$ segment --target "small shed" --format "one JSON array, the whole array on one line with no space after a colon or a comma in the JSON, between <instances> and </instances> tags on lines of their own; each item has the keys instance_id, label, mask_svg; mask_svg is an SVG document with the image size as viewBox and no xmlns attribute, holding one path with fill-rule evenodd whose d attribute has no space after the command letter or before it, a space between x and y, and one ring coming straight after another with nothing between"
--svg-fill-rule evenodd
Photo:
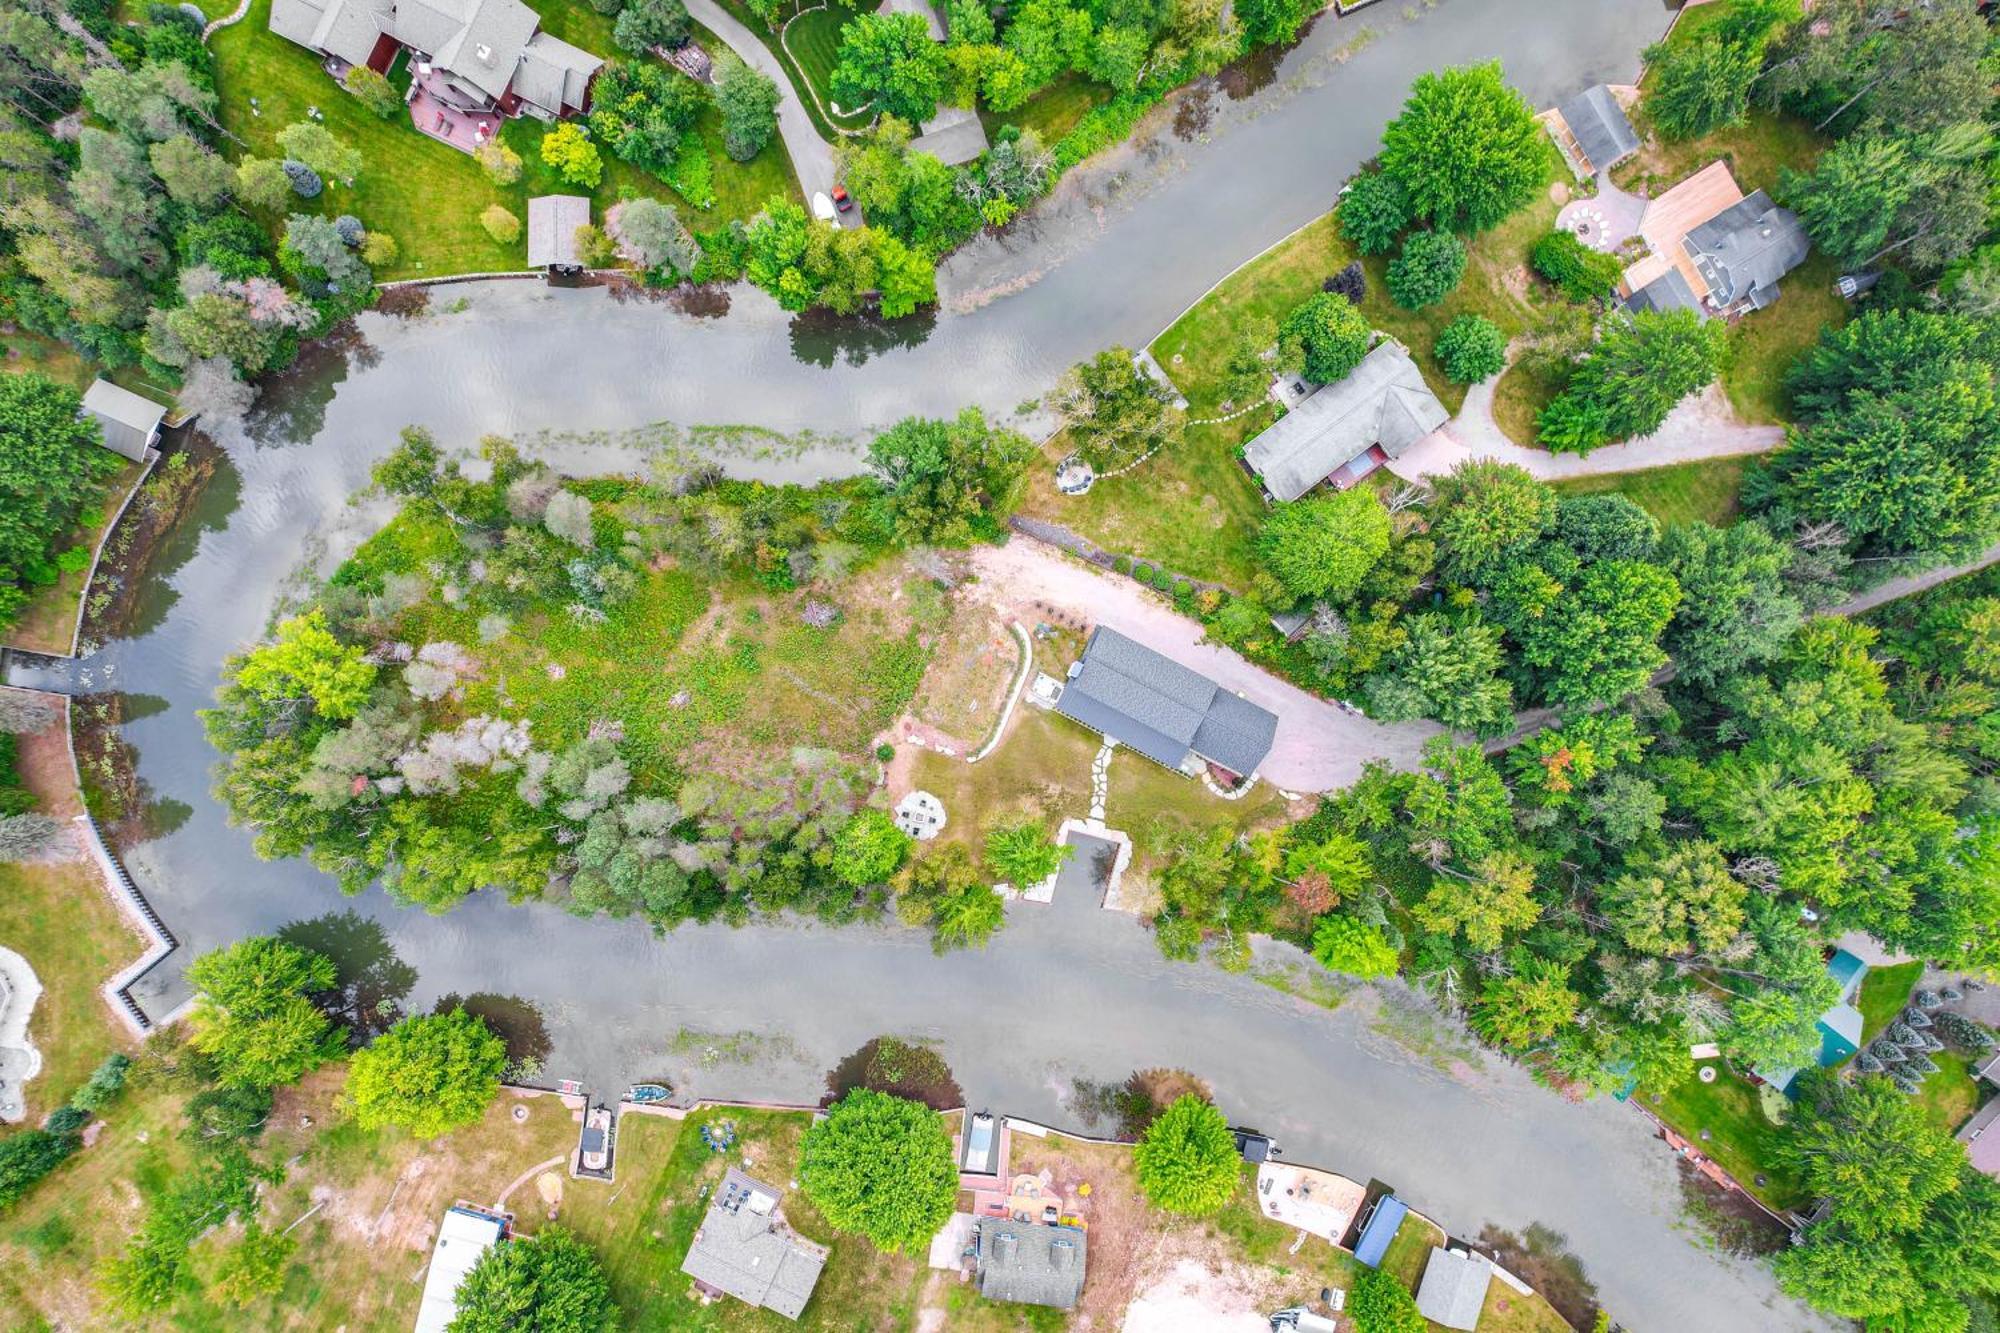
<instances>
[{"instance_id":1,"label":"small shed","mask_svg":"<svg viewBox=\"0 0 2000 1333\"><path fill-rule=\"evenodd\" d=\"M133 461L142 461L148 450L157 443L166 409L152 400L100 378L87 389L81 401L81 414L94 420L101 426L103 446Z\"/></svg>"},{"instance_id":2,"label":"small shed","mask_svg":"<svg viewBox=\"0 0 2000 1333\"><path fill-rule=\"evenodd\" d=\"M1583 175L1593 175L1607 170L1639 150L1640 141L1623 109L1608 86L1600 84L1583 90L1556 109L1557 125L1552 125L1558 145L1573 159Z\"/></svg>"},{"instance_id":3,"label":"small shed","mask_svg":"<svg viewBox=\"0 0 2000 1333\"><path fill-rule=\"evenodd\" d=\"M585 197L569 195L549 195L532 197L528 203L527 256L530 267L546 268L553 272L574 273L582 269L576 246L576 231L590 223L590 201Z\"/></svg>"},{"instance_id":4,"label":"small shed","mask_svg":"<svg viewBox=\"0 0 2000 1333\"><path fill-rule=\"evenodd\" d=\"M982 123L976 111L963 107L941 106L933 118L923 123L920 134L909 143L907 151L925 153L938 158L945 166L958 166L974 160L986 152L989 146Z\"/></svg>"},{"instance_id":5,"label":"small shed","mask_svg":"<svg viewBox=\"0 0 2000 1333\"><path fill-rule=\"evenodd\" d=\"M1428 1259L1417 1295L1418 1312L1436 1325L1461 1330L1476 1330L1493 1274L1492 1265L1481 1255L1434 1247Z\"/></svg>"}]
</instances>

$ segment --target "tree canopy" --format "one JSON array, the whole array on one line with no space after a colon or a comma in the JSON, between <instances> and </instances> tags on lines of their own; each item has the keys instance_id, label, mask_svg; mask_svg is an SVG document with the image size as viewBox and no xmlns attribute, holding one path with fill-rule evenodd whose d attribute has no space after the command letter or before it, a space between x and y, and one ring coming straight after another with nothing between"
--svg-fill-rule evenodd
<instances>
[{"instance_id":1,"label":"tree canopy","mask_svg":"<svg viewBox=\"0 0 2000 1333\"><path fill-rule=\"evenodd\" d=\"M949 546L996 538L1018 502L1025 480L1025 468L1036 453L1031 443L1017 432L993 426L977 408L965 408L953 421L909 417L870 442L870 460L886 488L895 527L902 540Z\"/></svg>"},{"instance_id":2,"label":"tree canopy","mask_svg":"<svg viewBox=\"0 0 2000 1333\"><path fill-rule=\"evenodd\" d=\"M334 987L336 975L331 959L268 937L252 937L204 955L188 966L187 979L194 992L191 1043L213 1060L218 1079L225 1084L262 1088L289 1084L342 1051L345 1037L307 997Z\"/></svg>"},{"instance_id":3,"label":"tree canopy","mask_svg":"<svg viewBox=\"0 0 2000 1333\"><path fill-rule=\"evenodd\" d=\"M118 466L118 458L100 446L101 432L95 421L78 417L80 395L37 373L0 375L0 624L10 623L29 596L29 587L56 580L57 543L64 537L102 478Z\"/></svg>"},{"instance_id":4,"label":"tree canopy","mask_svg":"<svg viewBox=\"0 0 2000 1333\"><path fill-rule=\"evenodd\" d=\"M419 1138L431 1138L479 1121L497 1093L506 1061L506 1044L481 1018L460 1008L434 1015L406 1017L355 1055L350 1065L347 1090L359 1123L370 1128L391 1124L402 1126Z\"/></svg>"},{"instance_id":5,"label":"tree canopy","mask_svg":"<svg viewBox=\"0 0 2000 1333\"><path fill-rule=\"evenodd\" d=\"M1350 595L1390 545L1390 519L1372 489L1364 486L1281 504L1266 518L1256 544L1260 560L1294 598Z\"/></svg>"},{"instance_id":6,"label":"tree canopy","mask_svg":"<svg viewBox=\"0 0 2000 1333\"><path fill-rule=\"evenodd\" d=\"M1444 230L1475 232L1489 229L1533 198L1549 170L1551 149L1527 101L1503 81L1498 62L1427 73L1417 78L1400 114L1384 129L1381 170L1404 186L1412 214Z\"/></svg>"},{"instance_id":7,"label":"tree canopy","mask_svg":"<svg viewBox=\"0 0 2000 1333\"><path fill-rule=\"evenodd\" d=\"M942 1118L921 1103L862 1088L851 1091L806 1131L802 1145L798 1179L805 1194L834 1228L863 1235L878 1248L891 1253L921 1250L950 1218L957 1192L957 1168Z\"/></svg>"},{"instance_id":8,"label":"tree canopy","mask_svg":"<svg viewBox=\"0 0 2000 1333\"><path fill-rule=\"evenodd\" d=\"M451 1333L516 1333L531 1329L538 1333L603 1333L621 1314L612 1297L609 1282L593 1250L564 1227L552 1225L531 1236L517 1237L488 1249L461 1281L456 1293L457 1311L448 1327Z\"/></svg>"},{"instance_id":9,"label":"tree canopy","mask_svg":"<svg viewBox=\"0 0 2000 1333\"><path fill-rule=\"evenodd\" d=\"M1140 1188L1152 1204L1166 1211L1191 1216L1207 1216L1220 1210L1233 1197L1240 1179L1241 1160L1226 1119L1212 1103L1191 1093L1178 1098L1150 1124L1133 1152Z\"/></svg>"}]
</instances>

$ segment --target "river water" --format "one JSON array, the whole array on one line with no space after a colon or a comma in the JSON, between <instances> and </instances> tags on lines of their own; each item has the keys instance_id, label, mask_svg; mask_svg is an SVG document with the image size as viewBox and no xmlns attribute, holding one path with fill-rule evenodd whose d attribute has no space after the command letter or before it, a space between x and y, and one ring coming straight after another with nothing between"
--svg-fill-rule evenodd
<instances>
[{"instance_id":1,"label":"river water","mask_svg":"<svg viewBox=\"0 0 2000 1333\"><path fill-rule=\"evenodd\" d=\"M726 312L515 281L437 288L423 318L363 317L356 336L269 389L247 432L224 440L231 464L159 567L135 632L79 666L74 684L134 695L126 736L170 832L130 851L132 873L185 946L135 989L155 1014L181 1003L184 960L232 939L344 906L332 882L298 862L262 863L207 793L212 759L194 713L210 699L222 657L261 633L293 570L347 551L376 517L346 503L404 423L423 423L453 446L493 433L530 438L570 470L628 466L675 421L764 428L699 442L739 473L805 480L853 470L855 437L898 417L979 404L1001 414L1038 395L1064 366L1114 340L1141 345L1228 270L1327 208L1340 181L1377 148L1381 124L1422 69L1495 56L1538 105L1598 80L1628 81L1667 17L1655 0L1447 0L1429 7L1383 0L1357 17L1324 21L1284 60L1227 89L1188 99L1160 130L1074 174L1030 224L962 251L942 272L943 313L890 328L793 319L748 288L729 293ZM1608 1102L1571 1107L1496 1060L1458 1059L1404 1030L1398 991L1362 992L1334 1013L1239 976L1163 962L1143 927L1074 899L1012 908L1008 927L985 952L936 959L918 934L889 928L688 928L661 940L642 927L481 898L438 918L399 908L375 890L350 904L379 923L417 976L413 1004L455 992L520 996L540 1009L551 1044L546 1071L616 1092L628 1079L665 1076L714 1094L810 1100L834 1061L881 1032L936 1036L974 1103L1063 1124L1071 1079L1116 1079L1137 1066L1184 1065L1213 1080L1225 1109L1275 1135L1295 1159L1386 1181L1457 1234L1540 1224L1566 1236L1615 1315L1631 1329L1761 1330L1820 1327L1754 1263L1716 1258L1683 1220L1675 1165L1636 1113Z\"/></svg>"}]
</instances>

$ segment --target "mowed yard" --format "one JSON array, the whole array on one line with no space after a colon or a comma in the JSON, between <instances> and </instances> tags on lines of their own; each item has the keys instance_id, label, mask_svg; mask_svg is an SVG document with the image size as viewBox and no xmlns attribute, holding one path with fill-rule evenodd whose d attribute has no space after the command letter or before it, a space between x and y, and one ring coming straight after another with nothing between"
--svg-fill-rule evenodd
<instances>
[{"instance_id":1,"label":"mowed yard","mask_svg":"<svg viewBox=\"0 0 2000 1333\"><path fill-rule=\"evenodd\" d=\"M527 198L544 193L581 193L541 165L537 148L546 125L526 116L508 123L502 137L523 157L523 178L512 186L494 186L471 156L420 133L405 110L388 119L378 118L329 76L312 53L268 31L270 0L254 0L244 21L216 33L210 42L218 60L222 123L256 155L280 156L276 134L317 106L332 133L361 151L364 164L353 188L331 179L319 199L295 201L299 211L355 214L371 229L392 234L401 250L398 260L375 274L379 280L525 268L525 239L497 243L481 228L480 213L497 202L525 222ZM698 128L711 153L716 202L712 209L696 209L655 176L605 154L603 179L592 195L594 220L601 222L604 209L628 197L655 197L675 205L689 228L700 231L755 214L772 195L795 197L796 186L782 142L777 136L749 163L737 164L723 152L719 112L709 108ZM546 30L610 60L626 58L610 40L611 22L580 0L535 0ZM696 39L721 49L705 31Z\"/></svg>"}]
</instances>

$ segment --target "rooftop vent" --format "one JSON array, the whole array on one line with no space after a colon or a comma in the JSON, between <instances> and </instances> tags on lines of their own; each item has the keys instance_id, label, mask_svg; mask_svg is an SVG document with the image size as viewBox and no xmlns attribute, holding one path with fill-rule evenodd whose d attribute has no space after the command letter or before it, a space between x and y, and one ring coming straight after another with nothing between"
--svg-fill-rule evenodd
<instances>
[{"instance_id":1,"label":"rooftop vent","mask_svg":"<svg viewBox=\"0 0 2000 1333\"><path fill-rule=\"evenodd\" d=\"M1050 1258L1052 1268L1057 1271L1069 1271L1073 1266L1075 1255L1075 1245L1067 1240L1052 1241Z\"/></svg>"},{"instance_id":2,"label":"rooftop vent","mask_svg":"<svg viewBox=\"0 0 2000 1333\"><path fill-rule=\"evenodd\" d=\"M1011 1267L1017 1260L1018 1238L1010 1233L1004 1233L995 1238L993 1249L995 1263Z\"/></svg>"},{"instance_id":3,"label":"rooftop vent","mask_svg":"<svg viewBox=\"0 0 2000 1333\"><path fill-rule=\"evenodd\" d=\"M475 55L480 62L489 64L493 63L493 50L489 45L482 43L476 46Z\"/></svg>"}]
</instances>

